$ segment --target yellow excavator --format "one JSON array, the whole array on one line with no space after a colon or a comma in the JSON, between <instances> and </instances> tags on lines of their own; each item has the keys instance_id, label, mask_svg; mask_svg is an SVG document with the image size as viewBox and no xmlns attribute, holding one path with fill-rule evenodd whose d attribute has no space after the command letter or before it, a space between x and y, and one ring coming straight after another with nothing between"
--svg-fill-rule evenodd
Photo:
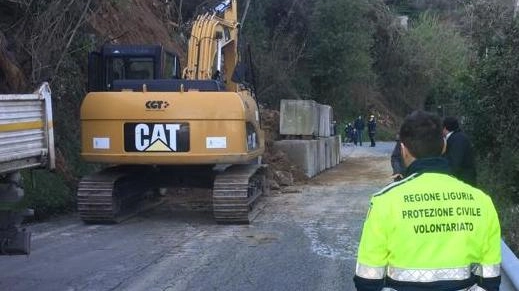
<instances>
[{"instance_id":1,"label":"yellow excavator","mask_svg":"<svg viewBox=\"0 0 519 291\"><path fill-rule=\"evenodd\" d=\"M106 168L96 173L84 177L80 180L77 191L78 212L82 220L90 223L117 222L134 213L144 198L153 190L174 187L206 187L212 189L213 212L216 222L233 223L249 223L253 218L258 197L270 190L266 175L266 166L261 164L261 157L264 152L264 134L260 126L260 112L253 88L243 77L243 67L238 50L238 36L237 5L236 0L220 2L210 13L198 16L193 25L188 47L187 65L181 71L178 57L159 45L104 45L100 51L91 53L89 57L89 92L81 104L81 157L88 162L106 164Z\"/></svg>"}]
</instances>

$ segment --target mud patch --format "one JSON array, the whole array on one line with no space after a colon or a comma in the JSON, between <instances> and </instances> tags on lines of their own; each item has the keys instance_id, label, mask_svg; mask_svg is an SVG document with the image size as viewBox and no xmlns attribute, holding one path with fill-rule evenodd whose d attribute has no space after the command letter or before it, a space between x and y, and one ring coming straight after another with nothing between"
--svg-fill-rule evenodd
<instances>
[{"instance_id":1,"label":"mud patch","mask_svg":"<svg viewBox=\"0 0 519 291\"><path fill-rule=\"evenodd\" d=\"M269 244L278 241L279 239L280 234L271 232L264 232L248 231L241 234L243 236L239 238L239 240L244 242L245 243L250 247L254 247L265 244Z\"/></svg>"}]
</instances>

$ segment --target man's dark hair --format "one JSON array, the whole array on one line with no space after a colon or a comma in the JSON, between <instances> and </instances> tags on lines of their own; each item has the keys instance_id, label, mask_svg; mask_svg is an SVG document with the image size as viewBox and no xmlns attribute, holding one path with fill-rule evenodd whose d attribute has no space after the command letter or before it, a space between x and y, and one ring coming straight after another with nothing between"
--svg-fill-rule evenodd
<instances>
[{"instance_id":1,"label":"man's dark hair","mask_svg":"<svg viewBox=\"0 0 519 291\"><path fill-rule=\"evenodd\" d=\"M399 134L401 141L413 156L418 159L422 158L435 157L440 156L442 151L444 142L442 134L442 127L440 118L438 116L431 113L418 110L420 111L415 111L408 115L401 126Z\"/></svg>"},{"instance_id":2,"label":"man's dark hair","mask_svg":"<svg viewBox=\"0 0 519 291\"><path fill-rule=\"evenodd\" d=\"M449 117L445 117L443 121L443 127L445 127L449 132L459 130L459 125L458 120L456 117L452 116L447 116Z\"/></svg>"}]
</instances>

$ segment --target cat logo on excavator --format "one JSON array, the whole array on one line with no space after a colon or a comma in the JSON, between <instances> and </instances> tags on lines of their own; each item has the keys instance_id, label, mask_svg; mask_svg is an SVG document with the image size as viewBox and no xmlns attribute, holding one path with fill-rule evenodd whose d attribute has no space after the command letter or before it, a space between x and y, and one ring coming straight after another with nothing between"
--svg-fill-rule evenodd
<instances>
[{"instance_id":1,"label":"cat logo on excavator","mask_svg":"<svg viewBox=\"0 0 519 291\"><path fill-rule=\"evenodd\" d=\"M125 150L129 152L174 152L181 151L177 145L180 141L181 138L179 134L182 124L170 124L148 123L127 123L124 125L125 131Z\"/></svg>"}]
</instances>

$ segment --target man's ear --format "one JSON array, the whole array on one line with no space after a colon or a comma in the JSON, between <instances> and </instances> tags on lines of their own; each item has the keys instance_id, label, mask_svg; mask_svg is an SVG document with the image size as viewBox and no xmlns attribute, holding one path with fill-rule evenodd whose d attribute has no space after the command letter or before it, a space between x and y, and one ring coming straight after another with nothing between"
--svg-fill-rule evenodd
<instances>
[{"instance_id":1,"label":"man's ear","mask_svg":"<svg viewBox=\"0 0 519 291\"><path fill-rule=\"evenodd\" d=\"M407 153L408 155L408 151L405 145L403 144L405 143L400 142L400 148L402 159Z\"/></svg>"},{"instance_id":2,"label":"man's ear","mask_svg":"<svg viewBox=\"0 0 519 291\"><path fill-rule=\"evenodd\" d=\"M406 146L402 142L400 143L401 147L401 155L405 166L408 167L415 159L415 157L411 154Z\"/></svg>"}]
</instances>

